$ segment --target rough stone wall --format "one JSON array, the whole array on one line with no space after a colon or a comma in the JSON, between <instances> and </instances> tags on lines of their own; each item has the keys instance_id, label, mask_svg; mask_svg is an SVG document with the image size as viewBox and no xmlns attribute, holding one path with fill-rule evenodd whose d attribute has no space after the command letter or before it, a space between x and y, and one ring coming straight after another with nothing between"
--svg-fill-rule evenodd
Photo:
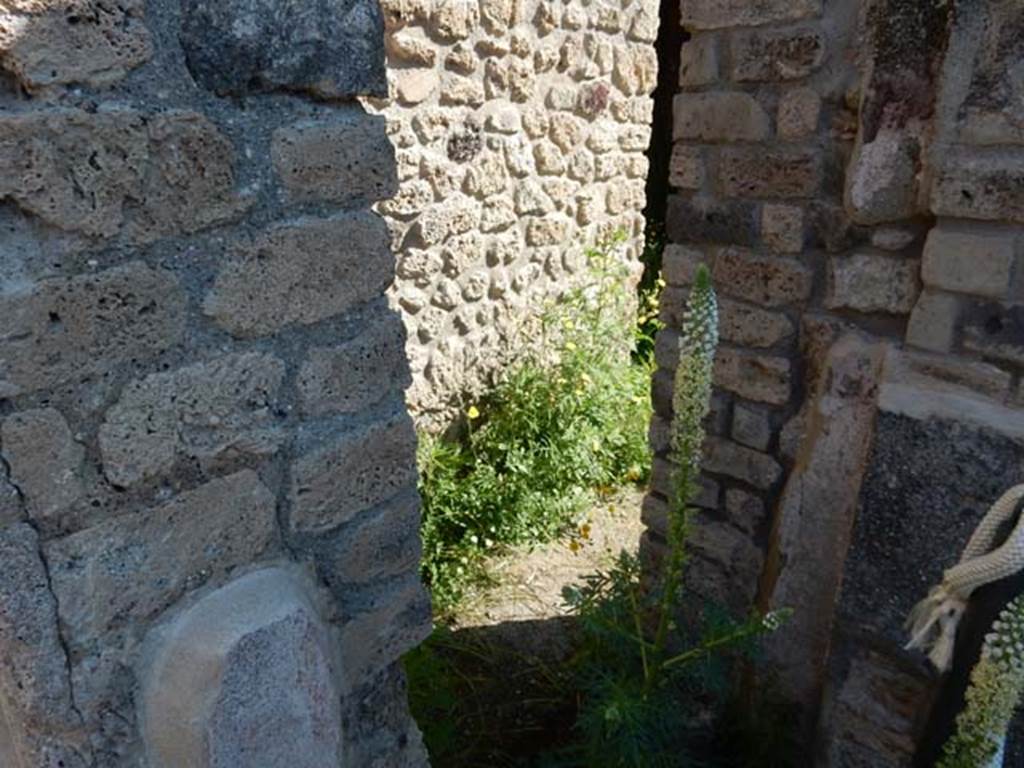
<instances>
[{"instance_id":1,"label":"rough stone wall","mask_svg":"<svg viewBox=\"0 0 1024 768\"><path fill-rule=\"evenodd\" d=\"M393 298L405 320L413 381L407 399L419 423L443 427L464 394L477 394L498 370L528 344L545 301L566 291L584 271L583 249L623 229L631 238L623 255L639 275L638 248L642 242L644 194L651 115L650 94L656 83L657 2L647 0L384 0L390 100L369 100L387 117L391 139L396 144L400 192L379 207L389 224L398 261Z\"/></svg>"},{"instance_id":2,"label":"rough stone wall","mask_svg":"<svg viewBox=\"0 0 1024 768\"><path fill-rule=\"evenodd\" d=\"M692 37L682 48L667 224L671 242L665 257L664 331L658 337L651 442L659 457L644 513L648 526L642 549L655 561L662 550L669 463L666 459L672 377L687 286L699 261L710 265L721 300L721 345L716 362L716 388L704 460L704 489L695 526L689 582L696 591L742 612L753 605L794 607L794 619L768 643L766 663L786 696L801 705L803 736L820 766L909 766L927 723L930 703L944 685L918 655L904 651L903 618L958 556L977 520L1003 489L1024 479L1024 408L1020 388L1024 338L1020 317L1024 268L1024 16L1019 3L871 0L828 4L815 0L683 0L682 20Z\"/></svg>"},{"instance_id":3,"label":"rough stone wall","mask_svg":"<svg viewBox=\"0 0 1024 768\"><path fill-rule=\"evenodd\" d=\"M398 656L430 631L429 601L417 577L419 549L414 432L401 395L408 378L402 323L384 297L395 270L386 225L369 207L397 191L394 157L383 119L366 114L356 97L385 92L382 15L371 0L122 2L16 0L0 5L0 760L4 768L152 766L415 766L427 761L408 713Z\"/></svg>"}]
</instances>

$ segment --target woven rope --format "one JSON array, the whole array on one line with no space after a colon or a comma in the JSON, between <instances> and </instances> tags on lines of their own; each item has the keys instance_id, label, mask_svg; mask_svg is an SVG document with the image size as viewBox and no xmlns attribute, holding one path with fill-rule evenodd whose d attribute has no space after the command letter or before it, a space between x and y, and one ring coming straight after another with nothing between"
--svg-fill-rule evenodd
<instances>
[{"instance_id":1,"label":"woven rope","mask_svg":"<svg viewBox=\"0 0 1024 768\"><path fill-rule=\"evenodd\" d=\"M999 530L1013 515L1018 504L1024 497L1024 485L1017 485L1005 492L992 506L978 525L967 544L958 564L946 570L941 584L933 588L927 597L912 610L907 623L911 636L907 648L928 651L930 659L939 671L948 671L952 660L957 627L966 607L970 595L979 587L1014 574L1024 569L1024 513L1020 516L1013 530L999 546L995 546Z\"/></svg>"}]
</instances>

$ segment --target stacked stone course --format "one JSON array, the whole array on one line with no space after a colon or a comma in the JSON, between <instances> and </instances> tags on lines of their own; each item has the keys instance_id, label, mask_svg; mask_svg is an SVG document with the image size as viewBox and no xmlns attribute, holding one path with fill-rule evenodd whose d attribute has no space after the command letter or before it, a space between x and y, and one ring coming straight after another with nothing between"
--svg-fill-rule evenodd
<instances>
[{"instance_id":1,"label":"stacked stone course","mask_svg":"<svg viewBox=\"0 0 1024 768\"><path fill-rule=\"evenodd\" d=\"M427 758L407 711L399 656L430 632L430 607L418 576L419 550L414 431L401 394L409 378L402 323L384 295L395 274L387 226L369 207L397 192L394 156L383 119L367 114L356 98L386 93L383 18L375 1L292 3L190 0L172 3L17 0L0 8L0 764L6 768L152 766L420 766Z\"/></svg>"},{"instance_id":2,"label":"stacked stone course","mask_svg":"<svg viewBox=\"0 0 1024 768\"><path fill-rule=\"evenodd\" d=\"M647 0L383 0L387 42L389 100L368 100L387 118L389 135L397 148L400 193L378 207L390 225L398 275L392 297L406 323L413 382L407 397L418 423L434 429L445 425L462 399L481 393L503 366L527 349L546 300L558 297L586 274L582 250L623 229L629 237L623 256L639 276L651 111L650 95L656 83L658 3Z\"/></svg>"},{"instance_id":3,"label":"stacked stone course","mask_svg":"<svg viewBox=\"0 0 1024 768\"><path fill-rule=\"evenodd\" d=\"M657 455L652 490L644 504L646 554L654 564L663 551L672 378L687 291L698 262L709 264L721 299L721 345L716 362L716 383L688 579L695 592L744 612L753 607L793 606L794 618L768 644L765 668L776 674L783 694L803 707L802 738L818 766L908 766L925 731L930 703L942 684L918 656L902 650L904 615L954 561L975 522L1004 488L1020 481L1024 457L1020 387L1024 348L1020 309L1024 253L1024 140L1019 63L1024 47L1024 18L1018 4L866 0L856 3L780 0L686 0L680 7L689 39L682 47L673 139L662 315L668 326L657 339L651 443Z\"/></svg>"}]
</instances>

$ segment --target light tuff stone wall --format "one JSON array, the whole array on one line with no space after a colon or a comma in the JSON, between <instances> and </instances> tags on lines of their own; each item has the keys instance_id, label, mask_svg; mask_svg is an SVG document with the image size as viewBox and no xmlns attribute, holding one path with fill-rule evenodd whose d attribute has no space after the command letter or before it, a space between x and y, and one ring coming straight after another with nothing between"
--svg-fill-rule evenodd
<instances>
[{"instance_id":1,"label":"light tuff stone wall","mask_svg":"<svg viewBox=\"0 0 1024 768\"><path fill-rule=\"evenodd\" d=\"M445 426L463 398L475 396L535 338L533 323L544 310L545 300L559 296L585 274L584 249L623 229L630 238L623 252L638 278L652 103L649 97L656 83L658 6L651 0L384 0L389 98L367 100L387 118L389 135L396 147L400 193L377 207L391 226L398 276L391 295L406 324L413 382L406 397L418 423L431 429Z\"/></svg>"},{"instance_id":2,"label":"light tuff stone wall","mask_svg":"<svg viewBox=\"0 0 1024 768\"><path fill-rule=\"evenodd\" d=\"M0 760L4 768L170 766L422 766L427 759L407 709L399 656L430 632L430 603L418 579L419 546L414 433L401 393L409 378L402 323L384 295L395 273L387 226L369 207L397 191L394 155L383 119L367 114L356 97L386 93L383 16L372 0L121 2L15 0L0 7Z\"/></svg>"},{"instance_id":3,"label":"light tuff stone wall","mask_svg":"<svg viewBox=\"0 0 1024 768\"><path fill-rule=\"evenodd\" d=\"M692 589L737 611L791 605L794 618L768 642L764 669L776 675L783 694L802 707L801 736L817 766L909 766L928 729L929 709L944 685L918 655L905 651L904 617L956 559L982 513L1005 488L1024 479L1024 400L1021 393L1024 334L1020 319L1024 265L1024 89L1020 64L1024 50L1024 16L1019 3L780 0L683 0L681 21L692 37L682 48L674 127L663 311L667 327L658 337L651 443L657 454L651 494L646 498L644 552L653 564L664 549L672 379L686 292L698 263L709 264L721 301L721 345L716 362L716 387L704 459L704 489L694 527L688 577Z\"/></svg>"}]
</instances>

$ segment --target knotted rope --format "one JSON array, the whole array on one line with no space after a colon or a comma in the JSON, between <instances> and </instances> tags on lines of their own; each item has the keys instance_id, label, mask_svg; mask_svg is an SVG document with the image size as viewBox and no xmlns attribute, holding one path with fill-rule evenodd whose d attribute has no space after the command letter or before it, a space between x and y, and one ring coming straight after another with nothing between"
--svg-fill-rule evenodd
<instances>
[{"instance_id":1,"label":"knotted rope","mask_svg":"<svg viewBox=\"0 0 1024 768\"><path fill-rule=\"evenodd\" d=\"M906 648L928 651L929 658L938 670L947 671L951 665L957 628L966 608L969 597L977 587L1002 579L1024 569L1024 513L1020 516L1012 531L999 546L995 546L1000 528L1013 517L1018 503L1024 498L1024 485L1017 485L1005 492L991 507L973 533L958 563L944 572L942 583L932 589L927 597L915 606L908 617L907 626L912 636Z\"/></svg>"}]
</instances>

